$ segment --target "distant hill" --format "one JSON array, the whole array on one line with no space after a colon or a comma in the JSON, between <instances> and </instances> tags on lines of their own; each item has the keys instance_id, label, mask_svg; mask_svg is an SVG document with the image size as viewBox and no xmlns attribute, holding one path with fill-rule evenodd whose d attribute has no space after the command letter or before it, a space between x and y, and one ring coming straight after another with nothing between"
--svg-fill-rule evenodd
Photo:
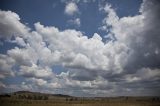
<instances>
[{"instance_id":1,"label":"distant hill","mask_svg":"<svg viewBox=\"0 0 160 106\"><path fill-rule=\"evenodd\" d=\"M147 101L145 100L150 101L160 101L160 97L154 96L136 96L138 97L134 96L125 96L109 97L76 97L68 95L60 94L51 94L38 92L24 91L16 91L18 92L8 93L2 94L1 93L0 98L4 98L8 97L6 98L17 99L22 99L37 100L63 100L69 101L69 100L73 101L71 100L102 100L117 101L127 101L125 100L132 101Z\"/></svg>"},{"instance_id":2,"label":"distant hill","mask_svg":"<svg viewBox=\"0 0 160 106\"><path fill-rule=\"evenodd\" d=\"M38 92L24 91L18 91L16 92L11 93L14 94L19 94L17 95L24 94L28 94L41 95L46 95L50 96L63 97L73 97L69 95L59 94L51 94Z\"/></svg>"},{"instance_id":3,"label":"distant hill","mask_svg":"<svg viewBox=\"0 0 160 106\"><path fill-rule=\"evenodd\" d=\"M72 96L60 94L50 94L37 92L23 91L16 91L18 92L9 93L1 94L0 97L8 97L18 99L26 99L41 100L56 99L63 98L71 98Z\"/></svg>"}]
</instances>

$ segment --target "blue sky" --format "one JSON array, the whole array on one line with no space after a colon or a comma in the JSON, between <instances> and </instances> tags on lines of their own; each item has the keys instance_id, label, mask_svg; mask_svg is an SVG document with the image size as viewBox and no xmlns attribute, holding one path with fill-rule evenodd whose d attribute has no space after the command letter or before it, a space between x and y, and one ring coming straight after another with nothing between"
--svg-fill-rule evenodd
<instances>
[{"instance_id":1,"label":"blue sky","mask_svg":"<svg viewBox=\"0 0 160 106\"><path fill-rule=\"evenodd\" d=\"M53 93L60 93L62 92L66 94L78 96L103 96L110 95L108 96L131 95L156 95L160 87L154 84L159 82L159 64L160 60L159 55L160 50L158 40L159 31L154 28L159 26L158 24L150 25L152 22L158 23L159 17L156 12L159 10L159 2L156 0L152 1L146 0L147 1L137 0L13 0L15 1L7 0L1 0L0 7L0 63L1 68L0 83L0 88L2 92L7 92L19 90L28 90ZM142 84L142 87L136 88L133 86L138 86ZM151 87L155 87L155 91L149 88ZM147 47L146 45L151 45Z\"/></svg>"},{"instance_id":2,"label":"blue sky","mask_svg":"<svg viewBox=\"0 0 160 106\"><path fill-rule=\"evenodd\" d=\"M80 13L73 16L68 16L65 14L64 13L66 3L65 2L61 2L61 0L46 0L48 1L40 0L41 1L37 0L32 1L28 0L18 0L14 1L6 0L2 0L0 6L2 10L10 10L16 12L21 17L21 21L24 23L27 23L28 26L34 28L33 25L33 24L37 22L41 22L43 25L50 26L55 26L62 30L70 28L72 29L76 29L82 31L86 33L86 35L90 37L96 32L104 34L104 33L98 30L98 27L101 26L102 22L101 22L104 17L106 16L103 12L99 12L99 4L103 5L107 2L113 5L111 6L116 10L117 14L119 17L128 16L133 16L139 13L139 9L140 5L142 2L142 0L125 0L121 1L115 0L104 0L104 2L96 0L95 2L84 3L83 0L81 1L77 4L80 11ZM70 19L72 19L75 17L79 17L81 20L81 26L79 27L78 28L73 25L68 25L67 21Z\"/></svg>"}]
</instances>

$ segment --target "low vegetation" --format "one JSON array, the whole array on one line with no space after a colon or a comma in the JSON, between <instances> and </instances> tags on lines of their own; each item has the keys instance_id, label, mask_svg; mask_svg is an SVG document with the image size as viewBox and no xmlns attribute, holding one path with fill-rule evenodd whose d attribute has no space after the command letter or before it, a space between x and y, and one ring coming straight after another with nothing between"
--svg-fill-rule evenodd
<instances>
[{"instance_id":1,"label":"low vegetation","mask_svg":"<svg viewBox=\"0 0 160 106\"><path fill-rule=\"evenodd\" d=\"M33 92L23 91L19 91L21 92L17 92L8 94L4 94L0 96L0 106L160 106L160 97L102 97L74 97L66 95L56 94L46 94Z\"/></svg>"}]
</instances>

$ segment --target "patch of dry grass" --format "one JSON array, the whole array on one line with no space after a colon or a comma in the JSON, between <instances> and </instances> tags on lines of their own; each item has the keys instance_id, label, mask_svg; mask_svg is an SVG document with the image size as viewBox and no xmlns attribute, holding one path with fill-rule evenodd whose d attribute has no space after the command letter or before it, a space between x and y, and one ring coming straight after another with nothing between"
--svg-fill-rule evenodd
<instances>
[{"instance_id":1,"label":"patch of dry grass","mask_svg":"<svg viewBox=\"0 0 160 106\"><path fill-rule=\"evenodd\" d=\"M159 101L155 102L147 100L143 101L135 101L131 100L127 101L121 100L115 100L117 101L113 100L110 101L106 100L83 100L71 101L67 101L63 99L59 100L32 100L18 99L2 98L0 100L0 106L160 106L160 102Z\"/></svg>"}]
</instances>

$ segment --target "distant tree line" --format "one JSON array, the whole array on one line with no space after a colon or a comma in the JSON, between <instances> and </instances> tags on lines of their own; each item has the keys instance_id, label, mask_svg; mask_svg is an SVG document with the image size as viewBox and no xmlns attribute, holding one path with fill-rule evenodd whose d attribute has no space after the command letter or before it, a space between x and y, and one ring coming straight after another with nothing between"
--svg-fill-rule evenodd
<instances>
[{"instance_id":1,"label":"distant tree line","mask_svg":"<svg viewBox=\"0 0 160 106\"><path fill-rule=\"evenodd\" d=\"M23 99L36 100L48 100L48 96L46 95L18 95L18 99Z\"/></svg>"}]
</instances>

